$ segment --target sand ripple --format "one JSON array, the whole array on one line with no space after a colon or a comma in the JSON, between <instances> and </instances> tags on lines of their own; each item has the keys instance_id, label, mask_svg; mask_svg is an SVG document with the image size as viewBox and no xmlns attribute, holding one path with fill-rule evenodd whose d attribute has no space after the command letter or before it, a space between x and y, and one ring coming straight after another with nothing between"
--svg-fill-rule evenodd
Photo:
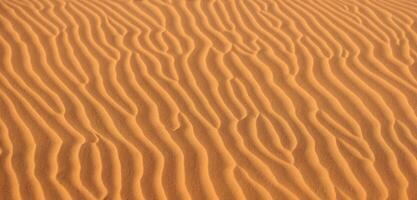
<instances>
[{"instance_id":1,"label":"sand ripple","mask_svg":"<svg viewBox=\"0 0 417 200\"><path fill-rule=\"evenodd\" d=\"M29 199L112 199L249 199L416 199L417 193L417 2L411 0L128 0L0 0L0 200Z\"/></svg>"}]
</instances>

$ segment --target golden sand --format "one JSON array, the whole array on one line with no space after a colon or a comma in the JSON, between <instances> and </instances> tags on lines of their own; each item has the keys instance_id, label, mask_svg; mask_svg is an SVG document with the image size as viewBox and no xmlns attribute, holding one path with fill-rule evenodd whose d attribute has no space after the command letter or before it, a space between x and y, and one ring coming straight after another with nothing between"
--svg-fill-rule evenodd
<instances>
[{"instance_id":1,"label":"golden sand","mask_svg":"<svg viewBox=\"0 0 417 200\"><path fill-rule=\"evenodd\" d=\"M250 200L273 199L394 199L417 199L417 1L411 0L81 0L0 0L0 200L52 200L71 199L78 200L101 199L115 200L154 199L246 199Z\"/></svg>"}]
</instances>

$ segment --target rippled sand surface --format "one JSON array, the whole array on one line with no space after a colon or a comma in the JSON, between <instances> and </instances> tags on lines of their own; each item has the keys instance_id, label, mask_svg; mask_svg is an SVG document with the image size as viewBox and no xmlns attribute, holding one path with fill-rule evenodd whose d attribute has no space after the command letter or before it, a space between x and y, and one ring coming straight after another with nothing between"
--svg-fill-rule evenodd
<instances>
[{"instance_id":1,"label":"rippled sand surface","mask_svg":"<svg viewBox=\"0 0 417 200\"><path fill-rule=\"evenodd\" d=\"M417 199L417 1L411 0L116 0L0 0L0 200L54 200L69 199L82 200L97 199L120 200L147 199L246 199L250 200L273 199L394 199Z\"/></svg>"}]
</instances>

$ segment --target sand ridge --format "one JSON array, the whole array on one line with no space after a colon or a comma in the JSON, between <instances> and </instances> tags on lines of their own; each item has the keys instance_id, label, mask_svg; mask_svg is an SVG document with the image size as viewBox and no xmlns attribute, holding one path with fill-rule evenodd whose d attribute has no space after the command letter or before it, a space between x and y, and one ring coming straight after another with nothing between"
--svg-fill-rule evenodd
<instances>
[{"instance_id":1,"label":"sand ridge","mask_svg":"<svg viewBox=\"0 0 417 200\"><path fill-rule=\"evenodd\" d=\"M286 199L412 199L417 197L417 2L409 0L129 0L0 0L0 200L35 199Z\"/></svg>"}]
</instances>

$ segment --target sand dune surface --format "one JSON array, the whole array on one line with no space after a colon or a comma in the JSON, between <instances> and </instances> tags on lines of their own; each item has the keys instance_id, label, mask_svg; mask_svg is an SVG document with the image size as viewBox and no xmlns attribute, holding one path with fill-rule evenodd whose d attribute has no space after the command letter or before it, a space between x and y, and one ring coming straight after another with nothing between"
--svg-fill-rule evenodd
<instances>
[{"instance_id":1,"label":"sand dune surface","mask_svg":"<svg viewBox=\"0 0 417 200\"><path fill-rule=\"evenodd\" d=\"M108 199L113 200L156 199L249 199L330 199L417 199L417 1L411 0L0 0L0 200L68 200Z\"/></svg>"}]
</instances>

